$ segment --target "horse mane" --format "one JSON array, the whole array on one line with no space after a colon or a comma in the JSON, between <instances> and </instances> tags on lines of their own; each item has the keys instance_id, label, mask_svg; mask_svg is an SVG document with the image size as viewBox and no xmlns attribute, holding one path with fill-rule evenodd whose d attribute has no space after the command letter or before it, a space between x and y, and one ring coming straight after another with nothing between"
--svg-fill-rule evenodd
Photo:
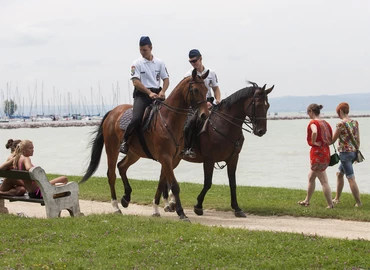
<instances>
[{"instance_id":1,"label":"horse mane","mask_svg":"<svg viewBox=\"0 0 370 270\"><path fill-rule=\"evenodd\" d=\"M219 105L221 107L225 106L226 108L230 108L234 103L242 99L246 99L254 95L255 91L257 88L256 86L252 86L250 87L246 87L241 89L224 99L223 99Z\"/></svg>"}]
</instances>

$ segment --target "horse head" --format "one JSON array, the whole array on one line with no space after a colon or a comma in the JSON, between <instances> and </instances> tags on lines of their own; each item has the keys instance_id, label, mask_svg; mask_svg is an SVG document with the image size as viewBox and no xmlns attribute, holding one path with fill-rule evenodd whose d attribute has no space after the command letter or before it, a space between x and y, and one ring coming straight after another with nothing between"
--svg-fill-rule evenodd
<instances>
[{"instance_id":1,"label":"horse head","mask_svg":"<svg viewBox=\"0 0 370 270\"><path fill-rule=\"evenodd\" d=\"M189 102L192 109L193 110L195 110L200 118L204 119L209 115L209 111L207 105L206 97L208 90L204 82L204 79L207 78L208 74L209 74L209 70L201 76L197 75L197 71L194 68L191 78L190 78L188 90L186 94L186 98Z\"/></svg>"},{"instance_id":2,"label":"horse head","mask_svg":"<svg viewBox=\"0 0 370 270\"><path fill-rule=\"evenodd\" d=\"M261 89L257 84L253 83L252 84L255 90L252 102L248 104L246 104L245 108L246 112L250 119L253 126L253 133L258 136L262 136L266 133L267 129L267 112L270 106L268 99L268 94L273 90L274 86L270 88L266 89L266 83Z\"/></svg>"}]
</instances>

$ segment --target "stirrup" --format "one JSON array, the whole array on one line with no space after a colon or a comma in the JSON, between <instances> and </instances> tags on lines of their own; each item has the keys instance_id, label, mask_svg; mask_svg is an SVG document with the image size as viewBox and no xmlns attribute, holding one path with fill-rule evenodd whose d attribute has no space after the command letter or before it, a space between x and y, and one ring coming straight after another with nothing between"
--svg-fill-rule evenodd
<instances>
[{"instance_id":1,"label":"stirrup","mask_svg":"<svg viewBox=\"0 0 370 270\"><path fill-rule=\"evenodd\" d=\"M191 158L196 158L196 154L195 151L191 148L187 149L184 151L184 157Z\"/></svg>"},{"instance_id":2,"label":"stirrup","mask_svg":"<svg viewBox=\"0 0 370 270\"><path fill-rule=\"evenodd\" d=\"M127 154L128 152L128 143L125 141L123 141L120 147L120 152L124 154Z\"/></svg>"}]
</instances>

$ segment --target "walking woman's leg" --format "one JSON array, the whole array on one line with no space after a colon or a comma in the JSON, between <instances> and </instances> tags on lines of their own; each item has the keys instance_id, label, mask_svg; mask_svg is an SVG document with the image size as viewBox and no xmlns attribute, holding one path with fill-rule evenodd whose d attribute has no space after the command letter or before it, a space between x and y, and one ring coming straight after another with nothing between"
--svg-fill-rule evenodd
<instances>
[{"instance_id":1,"label":"walking woman's leg","mask_svg":"<svg viewBox=\"0 0 370 270\"><path fill-rule=\"evenodd\" d=\"M356 203L355 207L356 206L361 206L362 204L360 198L360 196L359 189L355 180L355 176L354 175L350 178L348 178L349 185L352 193L355 199Z\"/></svg>"},{"instance_id":2,"label":"walking woman's leg","mask_svg":"<svg viewBox=\"0 0 370 270\"><path fill-rule=\"evenodd\" d=\"M327 171L319 171L321 172L317 172L317 177L318 177L320 182L321 182L323 192L326 199L327 200L328 208L333 208L333 204L332 199L331 189L328 183L328 178L326 172Z\"/></svg>"},{"instance_id":3,"label":"walking woman's leg","mask_svg":"<svg viewBox=\"0 0 370 270\"><path fill-rule=\"evenodd\" d=\"M336 174L337 178L337 182L336 195L334 199L332 200L337 203L338 203L340 199L341 194L344 186L344 174L341 172L337 172Z\"/></svg>"}]
</instances>

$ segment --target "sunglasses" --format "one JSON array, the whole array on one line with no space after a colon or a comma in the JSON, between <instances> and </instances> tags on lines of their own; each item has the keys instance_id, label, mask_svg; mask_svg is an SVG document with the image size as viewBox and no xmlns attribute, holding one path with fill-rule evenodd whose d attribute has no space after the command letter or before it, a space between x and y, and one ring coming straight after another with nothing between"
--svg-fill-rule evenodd
<instances>
[{"instance_id":1,"label":"sunglasses","mask_svg":"<svg viewBox=\"0 0 370 270\"><path fill-rule=\"evenodd\" d=\"M199 59L198 57L197 59L191 60L188 61L193 64L197 62Z\"/></svg>"}]
</instances>

